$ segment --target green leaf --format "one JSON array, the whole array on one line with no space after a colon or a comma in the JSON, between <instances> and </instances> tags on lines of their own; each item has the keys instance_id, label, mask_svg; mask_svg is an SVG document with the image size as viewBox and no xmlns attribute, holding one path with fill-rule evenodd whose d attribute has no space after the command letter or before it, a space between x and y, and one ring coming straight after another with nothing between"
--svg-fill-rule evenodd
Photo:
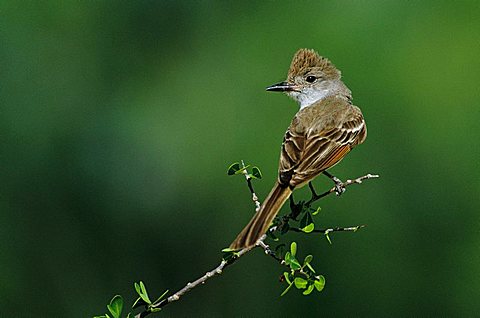
<instances>
[{"instance_id":1,"label":"green leaf","mask_svg":"<svg viewBox=\"0 0 480 318\"><path fill-rule=\"evenodd\" d=\"M313 231L315 226L314 223L310 223L310 224L303 228L302 229L303 232L308 233L312 232Z\"/></svg>"},{"instance_id":2,"label":"green leaf","mask_svg":"<svg viewBox=\"0 0 480 318\"><path fill-rule=\"evenodd\" d=\"M160 301L169 291L170 290L166 290L162 295L158 297L154 303L156 303Z\"/></svg>"},{"instance_id":3,"label":"green leaf","mask_svg":"<svg viewBox=\"0 0 480 318\"><path fill-rule=\"evenodd\" d=\"M292 270L297 270L301 269L301 266L297 259L295 257L291 257L290 259L290 263L289 265Z\"/></svg>"},{"instance_id":4,"label":"green leaf","mask_svg":"<svg viewBox=\"0 0 480 318\"><path fill-rule=\"evenodd\" d=\"M258 179L262 179L262 174L259 168L255 166L253 167L252 168L252 177Z\"/></svg>"},{"instance_id":5,"label":"green leaf","mask_svg":"<svg viewBox=\"0 0 480 318\"><path fill-rule=\"evenodd\" d=\"M123 298L119 295L115 295L107 306L107 308L110 312L114 318L120 318L123 307Z\"/></svg>"},{"instance_id":6,"label":"green leaf","mask_svg":"<svg viewBox=\"0 0 480 318\"><path fill-rule=\"evenodd\" d=\"M138 297L132 306L132 310L133 309L143 306L148 305L141 297Z\"/></svg>"},{"instance_id":7,"label":"green leaf","mask_svg":"<svg viewBox=\"0 0 480 318\"><path fill-rule=\"evenodd\" d=\"M290 251L291 251L292 256L296 256L297 246L296 242L292 242L291 245Z\"/></svg>"},{"instance_id":8,"label":"green leaf","mask_svg":"<svg viewBox=\"0 0 480 318\"><path fill-rule=\"evenodd\" d=\"M143 296L143 298L141 294L141 296L143 300L149 304L151 304L151 302L148 295L146 288L143 282L141 281L140 280L140 285L142 292Z\"/></svg>"},{"instance_id":9,"label":"green leaf","mask_svg":"<svg viewBox=\"0 0 480 318\"><path fill-rule=\"evenodd\" d=\"M325 236L327 240L329 243L330 244L332 244L332 242L330 238L328 233L325 233Z\"/></svg>"},{"instance_id":10,"label":"green leaf","mask_svg":"<svg viewBox=\"0 0 480 318\"><path fill-rule=\"evenodd\" d=\"M304 228L309 225L313 223L313 219L310 212L307 211L302 218L299 225L300 225L300 228Z\"/></svg>"},{"instance_id":11,"label":"green leaf","mask_svg":"<svg viewBox=\"0 0 480 318\"><path fill-rule=\"evenodd\" d=\"M294 283L297 289L302 289L306 288L308 281L300 277L296 277L294 280Z\"/></svg>"},{"instance_id":12,"label":"green leaf","mask_svg":"<svg viewBox=\"0 0 480 318\"><path fill-rule=\"evenodd\" d=\"M290 265L291 260L291 256L290 252L286 252L284 259L286 264L289 265Z\"/></svg>"},{"instance_id":13,"label":"green leaf","mask_svg":"<svg viewBox=\"0 0 480 318\"><path fill-rule=\"evenodd\" d=\"M313 259L313 255L307 255L304 260L304 265L309 264Z\"/></svg>"},{"instance_id":14,"label":"green leaf","mask_svg":"<svg viewBox=\"0 0 480 318\"><path fill-rule=\"evenodd\" d=\"M229 167L227 171L228 176L229 175L233 175L238 171L239 171L241 167L240 164L241 163L236 162L229 166Z\"/></svg>"},{"instance_id":15,"label":"green leaf","mask_svg":"<svg viewBox=\"0 0 480 318\"><path fill-rule=\"evenodd\" d=\"M290 275L290 273L286 272L284 272L283 275L288 284L290 284L291 286L292 283L289 277Z\"/></svg>"},{"instance_id":16,"label":"green leaf","mask_svg":"<svg viewBox=\"0 0 480 318\"><path fill-rule=\"evenodd\" d=\"M148 296L144 283L141 280L140 283L135 283L134 286L137 293L142 299L145 303L150 304L152 303ZM137 303L136 301L135 303Z\"/></svg>"},{"instance_id":17,"label":"green leaf","mask_svg":"<svg viewBox=\"0 0 480 318\"><path fill-rule=\"evenodd\" d=\"M314 216L318 214L321 210L321 208L319 207L313 212L312 213L313 217Z\"/></svg>"},{"instance_id":18,"label":"green leaf","mask_svg":"<svg viewBox=\"0 0 480 318\"><path fill-rule=\"evenodd\" d=\"M312 267L310 263L306 263L306 265L314 274L315 272L315 271L313 267Z\"/></svg>"},{"instance_id":19,"label":"green leaf","mask_svg":"<svg viewBox=\"0 0 480 318\"><path fill-rule=\"evenodd\" d=\"M158 312L162 310L162 308L152 308L149 310L153 313Z\"/></svg>"},{"instance_id":20,"label":"green leaf","mask_svg":"<svg viewBox=\"0 0 480 318\"><path fill-rule=\"evenodd\" d=\"M303 293L303 295L308 295L312 292L314 288L314 284L310 284L307 288Z\"/></svg>"},{"instance_id":21,"label":"green leaf","mask_svg":"<svg viewBox=\"0 0 480 318\"><path fill-rule=\"evenodd\" d=\"M285 295L293 285L293 283L291 284L284 290L280 296L281 296L281 297Z\"/></svg>"},{"instance_id":22,"label":"green leaf","mask_svg":"<svg viewBox=\"0 0 480 318\"><path fill-rule=\"evenodd\" d=\"M242 167L237 171L233 174L236 174L234 175L243 174L245 170L247 170L250 166L251 165L246 165L248 166Z\"/></svg>"},{"instance_id":23,"label":"green leaf","mask_svg":"<svg viewBox=\"0 0 480 318\"><path fill-rule=\"evenodd\" d=\"M319 292L323 290L325 285L325 280L324 276L320 275L318 280L315 280L314 283L315 288L316 288Z\"/></svg>"},{"instance_id":24,"label":"green leaf","mask_svg":"<svg viewBox=\"0 0 480 318\"><path fill-rule=\"evenodd\" d=\"M134 287L138 295L142 294L141 293L141 289L140 286L136 281L134 284Z\"/></svg>"}]
</instances>

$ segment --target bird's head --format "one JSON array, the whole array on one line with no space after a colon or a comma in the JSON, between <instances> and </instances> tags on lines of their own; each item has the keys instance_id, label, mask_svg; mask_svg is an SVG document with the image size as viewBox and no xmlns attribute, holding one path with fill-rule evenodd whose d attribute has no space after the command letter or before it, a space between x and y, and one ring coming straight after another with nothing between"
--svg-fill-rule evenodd
<instances>
[{"instance_id":1,"label":"bird's head","mask_svg":"<svg viewBox=\"0 0 480 318\"><path fill-rule=\"evenodd\" d=\"M295 54L292 60L286 81L267 87L267 91L275 91L284 92L295 100L300 103L300 109L312 104L317 101L334 94L342 94L350 95L350 91L346 87L341 81L341 73L328 59L321 56L313 50L309 49L300 49Z\"/></svg>"}]
</instances>

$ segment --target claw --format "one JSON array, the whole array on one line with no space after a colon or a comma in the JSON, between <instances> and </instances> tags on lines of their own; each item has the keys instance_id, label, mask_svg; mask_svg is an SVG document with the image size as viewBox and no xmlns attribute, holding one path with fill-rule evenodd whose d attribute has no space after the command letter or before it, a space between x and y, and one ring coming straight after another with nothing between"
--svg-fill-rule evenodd
<instances>
[{"instance_id":1,"label":"claw","mask_svg":"<svg viewBox=\"0 0 480 318\"><path fill-rule=\"evenodd\" d=\"M346 191L346 187L344 183L338 178L332 175L325 171L324 174L326 174L335 184L335 191L337 196L339 196L345 192Z\"/></svg>"},{"instance_id":2,"label":"claw","mask_svg":"<svg viewBox=\"0 0 480 318\"><path fill-rule=\"evenodd\" d=\"M337 196L339 196L345 192L346 190L346 189L345 185L341 182L335 182L335 191Z\"/></svg>"},{"instance_id":3,"label":"claw","mask_svg":"<svg viewBox=\"0 0 480 318\"><path fill-rule=\"evenodd\" d=\"M335 184L335 191L337 196L339 196L345 192L346 190L346 188L345 183L344 183L338 178L332 175L326 171L323 171L323 175L324 174L332 180Z\"/></svg>"}]
</instances>

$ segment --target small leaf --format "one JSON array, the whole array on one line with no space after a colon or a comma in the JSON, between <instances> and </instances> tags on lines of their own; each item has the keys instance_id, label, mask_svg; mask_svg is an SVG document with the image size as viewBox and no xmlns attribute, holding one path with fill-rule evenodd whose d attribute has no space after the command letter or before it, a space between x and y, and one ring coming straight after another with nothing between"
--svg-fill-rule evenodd
<instances>
[{"instance_id":1,"label":"small leaf","mask_svg":"<svg viewBox=\"0 0 480 318\"><path fill-rule=\"evenodd\" d=\"M291 257L290 259L290 263L289 265L292 270L297 270L301 269L301 266L297 259L295 257Z\"/></svg>"},{"instance_id":2,"label":"small leaf","mask_svg":"<svg viewBox=\"0 0 480 318\"><path fill-rule=\"evenodd\" d=\"M119 295L117 295L113 297L108 306L107 304L107 308L110 312L114 318L120 318L123 307L123 298Z\"/></svg>"},{"instance_id":3,"label":"small leaf","mask_svg":"<svg viewBox=\"0 0 480 318\"><path fill-rule=\"evenodd\" d=\"M138 286L140 290L140 292L139 293L138 291L137 286L135 287L139 295L143 300L145 302L148 304L150 304L152 303L150 299L149 298L146 288L143 282L141 280Z\"/></svg>"},{"instance_id":4,"label":"small leaf","mask_svg":"<svg viewBox=\"0 0 480 318\"><path fill-rule=\"evenodd\" d=\"M315 271L311 265L310 263L306 263L306 265L314 274L315 272Z\"/></svg>"},{"instance_id":5,"label":"small leaf","mask_svg":"<svg viewBox=\"0 0 480 318\"><path fill-rule=\"evenodd\" d=\"M304 265L309 264L313 259L313 255L307 255L304 260Z\"/></svg>"},{"instance_id":6,"label":"small leaf","mask_svg":"<svg viewBox=\"0 0 480 318\"><path fill-rule=\"evenodd\" d=\"M291 256L290 252L286 252L284 259L286 264L289 265L290 265L291 260Z\"/></svg>"},{"instance_id":7,"label":"small leaf","mask_svg":"<svg viewBox=\"0 0 480 318\"><path fill-rule=\"evenodd\" d=\"M240 163L236 162L229 166L229 167L227 171L228 176L229 175L234 175L239 169L240 171Z\"/></svg>"},{"instance_id":8,"label":"small leaf","mask_svg":"<svg viewBox=\"0 0 480 318\"><path fill-rule=\"evenodd\" d=\"M162 295L158 297L154 303L158 303L169 291L170 290L166 290Z\"/></svg>"},{"instance_id":9,"label":"small leaf","mask_svg":"<svg viewBox=\"0 0 480 318\"><path fill-rule=\"evenodd\" d=\"M319 206L313 213L312 211L312 215L317 215L321 210L321 209Z\"/></svg>"},{"instance_id":10,"label":"small leaf","mask_svg":"<svg viewBox=\"0 0 480 318\"><path fill-rule=\"evenodd\" d=\"M281 296L281 297L285 295L293 285L293 283L291 284L284 290L280 296Z\"/></svg>"},{"instance_id":11,"label":"small leaf","mask_svg":"<svg viewBox=\"0 0 480 318\"><path fill-rule=\"evenodd\" d=\"M296 256L297 246L296 242L292 242L291 244L291 248L290 248L292 256Z\"/></svg>"},{"instance_id":12,"label":"small leaf","mask_svg":"<svg viewBox=\"0 0 480 318\"><path fill-rule=\"evenodd\" d=\"M319 292L323 290L325 285L325 280L324 276L320 275L318 280L315 280L314 283L315 288L316 288Z\"/></svg>"},{"instance_id":13,"label":"small leaf","mask_svg":"<svg viewBox=\"0 0 480 318\"><path fill-rule=\"evenodd\" d=\"M303 293L303 295L308 295L312 292L314 288L314 284L310 284L307 288Z\"/></svg>"},{"instance_id":14,"label":"small leaf","mask_svg":"<svg viewBox=\"0 0 480 318\"><path fill-rule=\"evenodd\" d=\"M308 233L312 232L313 231L315 226L314 227L314 223L310 223L310 224L303 228L302 229L303 232Z\"/></svg>"},{"instance_id":15,"label":"small leaf","mask_svg":"<svg viewBox=\"0 0 480 318\"><path fill-rule=\"evenodd\" d=\"M141 292L142 294L140 286L136 281L134 284L134 287L138 295L140 296Z\"/></svg>"},{"instance_id":16,"label":"small leaf","mask_svg":"<svg viewBox=\"0 0 480 318\"><path fill-rule=\"evenodd\" d=\"M258 179L262 179L262 174L259 168L255 166L253 167L252 168L252 177Z\"/></svg>"},{"instance_id":17,"label":"small leaf","mask_svg":"<svg viewBox=\"0 0 480 318\"><path fill-rule=\"evenodd\" d=\"M302 218L299 225L300 225L300 228L303 228L314 222L310 212L307 211Z\"/></svg>"},{"instance_id":18,"label":"small leaf","mask_svg":"<svg viewBox=\"0 0 480 318\"><path fill-rule=\"evenodd\" d=\"M283 274L285 279L287 282L287 283L291 285L292 283L289 277L290 275L291 274L287 272L283 272L285 273Z\"/></svg>"},{"instance_id":19,"label":"small leaf","mask_svg":"<svg viewBox=\"0 0 480 318\"><path fill-rule=\"evenodd\" d=\"M245 171L246 173L246 170L251 166L249 165L243 167L242 168L241 166L239 170L235 171L234 175L235 173L235 175L244 174Z\"/></svg>"},{"instance_id":20,"label":"small leaf","mask_svg":"<svg viewBox=\"0 0 480 318\"><path fill-rule=\"evenodd\" d=\"M296 277L294 280L294 283L297 289L302 289L306 288L308 281L300 277Z\"/></svg>"},{"instance_id":21,"label":"small leaf","mask_svg":"<svg viewBox=\"0 0 480 318\"><path fill-rule=\"evenodd\" d=\"M148 305L141 297L138 297L132 306L132 310L133 309L143 306Z\"/></svg>"},{"instance_id":22,"label":"small leaf","mask_svg":"<svg viewBox=\"0 0 480 318\"><path fill-rule=\"evenodd\" d=\"M162 310L162 308L152 308L149 310L153 313L158 312Z\"/></svg>"},{"instance_id":23,"label":"small leaf","mask_svg":"<svg viewBox=\"0 0 480 318\"><path fill-rule=\"evenodd\" d=\"M325 233L325 236L329 243L330 244L332 244L332 242L330 238L328 233Z\"/></svg>"}]
</instances>

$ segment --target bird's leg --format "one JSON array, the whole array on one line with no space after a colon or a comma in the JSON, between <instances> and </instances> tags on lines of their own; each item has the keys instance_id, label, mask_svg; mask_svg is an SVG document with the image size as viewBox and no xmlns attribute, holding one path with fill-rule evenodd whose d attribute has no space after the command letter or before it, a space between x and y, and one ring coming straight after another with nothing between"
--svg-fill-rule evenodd
<instances>
[{"instance_id":1,"label":"bird's leg","mask_svg":"<svg viewBox=\"0 0 480 318\"><path fill-rule=\"evenodd\" d=\"M337 196L339 196L345 192L346 188L344 184L341 180L334 176L329 173L325 170L324 172L323 170L323 174L330 178L335 184L336 191L335 189L335 191Z\"/></svg>"},{"instance_id":2,"label":"bird's leg","mask_svg":"<svg viewBox=\"0 0 480 318\"><path fill-rule=\"evenodd\" d=\"M315 190L312 182L310 181L308 184L309 187L311 192L312 198L314 198L318 197L318 196Z\"/></svg>"},{"instance_id":3,"label":"bird's leg","mask_svg":"<svg viewBox=\"0 0 480 318\"><path fill-rule=\"evenodd\" d=\"M296 220L298 216L302 210L303 203L302 202L296 203L293 197L293 193L292 193L289 198L290 202L290 211L291 209L290 217L295 220Z\"/></svg>"}]
</instances>

